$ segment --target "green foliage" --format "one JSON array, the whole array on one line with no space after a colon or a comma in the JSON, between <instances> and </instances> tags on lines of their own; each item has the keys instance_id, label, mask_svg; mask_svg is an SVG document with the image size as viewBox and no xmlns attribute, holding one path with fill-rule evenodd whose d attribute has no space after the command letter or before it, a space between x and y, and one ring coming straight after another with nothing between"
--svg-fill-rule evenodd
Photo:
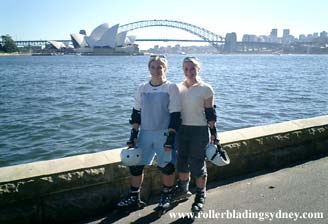
<instances>
[{"instance_id":1,"label":"green foliage","mask_svg":"<svg viewBox=\"0 0 328 224\"><path fill-rule=\"evenodd\" d=\"M3 44L1 45L3 45L0 49L0 51L3 51L8 53L19 52L19 50L16 45L16 44L12 38L8 35L2 36L1 36Z\"/></svg>"}]
</instances>

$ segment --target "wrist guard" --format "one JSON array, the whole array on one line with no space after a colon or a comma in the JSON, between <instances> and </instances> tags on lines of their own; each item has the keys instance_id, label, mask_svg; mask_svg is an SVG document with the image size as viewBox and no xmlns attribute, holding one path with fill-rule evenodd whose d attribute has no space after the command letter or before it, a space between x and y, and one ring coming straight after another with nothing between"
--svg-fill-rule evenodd
<instances>
[{"instance_id":1,"label":"wrist guard","mask_svg":"<svg viewBox=\"0 0 328 224\"><path fill-rule=\"evenodd\" d=\"M134 140L138 138L138 133L139 131L133 128L132 128L130 133L130 137L128 141L127 140L127 145L133 145L134 147Z\"/></svg>"},{"instance_id":2,"label":"wrist guard","mask_svg":"<svg viewBox=\"0 0 328 224\"><path fill-rule=\"evenodd\" d=\"M170 131L167 137L167 139L165 143L164 142L164 147L171 148L173 149L174 147L176 133L172 131Z\"/></svg>"}]
</instances>

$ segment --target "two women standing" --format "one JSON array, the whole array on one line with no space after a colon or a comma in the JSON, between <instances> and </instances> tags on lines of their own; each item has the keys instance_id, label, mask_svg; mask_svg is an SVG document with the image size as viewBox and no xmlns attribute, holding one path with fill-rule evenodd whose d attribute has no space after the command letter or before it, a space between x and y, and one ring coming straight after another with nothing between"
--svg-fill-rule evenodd
<instances>
[{"instance_id":1,"label":"two women standing","mask_svg":"<svg viewBox=\"0 0 328 224\"><path fill-rule=\"evenodd\" d=\"M197 212L202 210L205 200L207 175L205 159L205 151L208 144L216 139L216 117L214 105L214 93L212 87L204 82L199 78L200 64L199 60L194 57L188 57L183 60L183 71L185 76L185 80L177 86L166 80L167 63L166 59L159 56L155 56L150 58L148 65L151 77L149 82L140 86L135 98L135 105L132 113L130 122L132 125L131 135L128 144L131 148L137 146L142 150L141 159L135 166L130 166L131 180L130 194L118 203L118 207L125 208L139 207L144 204L140 199L140 189L143 179L143 166L151 164L155 154L157 154L158 161L158 165L163 175L162 179L163 185L159 206L166 207L170 205L172 198L179 198L191 196L189 189L190 174L195 178L197 187L195 199L191 210ZM178 132L177 153L177 162L176 166L179 174L179 178L177 187L173 188L175 173L175 136ZM212 136L209 139L209 128ZM138 134L140 126L140 134Z\"/></svg>"}]
</instances>

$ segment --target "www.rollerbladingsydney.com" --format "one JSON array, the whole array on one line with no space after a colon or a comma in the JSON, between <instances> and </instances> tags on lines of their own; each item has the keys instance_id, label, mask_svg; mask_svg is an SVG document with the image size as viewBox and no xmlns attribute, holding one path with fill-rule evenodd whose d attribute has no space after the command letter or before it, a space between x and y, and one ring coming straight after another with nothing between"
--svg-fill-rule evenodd
<instances>
[{"instance_id":1,"label":"www.rollerbladingsydney.com","mask_svg":"<svg viewBox=\"0 0 328 224\"><path fill-rule=\"evenodd\" d=\"M324 217L323 212L290 212L278 210L279 211L271 212L266 211L264 212L255 212L251 210L238 211L234 210L227 210L219 212L212 210L204 211L200 212L194 216L193 212L169 212L170 219L191 218L216 219L255 219L261 221L267 220L271 221L275 219L287 219L295 221L299 219L323 219Z\"/></svg>"}]
</instances>

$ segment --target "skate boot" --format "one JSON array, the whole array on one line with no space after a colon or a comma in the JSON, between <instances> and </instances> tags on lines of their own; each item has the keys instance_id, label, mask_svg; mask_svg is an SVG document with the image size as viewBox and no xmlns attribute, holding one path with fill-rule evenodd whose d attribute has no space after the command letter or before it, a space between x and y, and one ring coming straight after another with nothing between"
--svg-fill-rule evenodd
<instances>
[{"instance_id":1,"label":"skate boot","mask_svg":"<svg viewBox=\"0 0 328 224\"><path fill-rule=\"evenodd\" d=\"M160 201L158 205L155 209L156 212L159 217L166 213L170 208L171 207L172 193L172 189L170 188L163 188L161 192Z\"/></svg>"},{"instance_id":2,"label":"skate boot","mask_svg":"<svg viewBox=\"0 0 328 224\"><path fill-rule=\"evenodd\" d=\"M171 198L175 201L178 201L187 199L193 194L188 190L189 186L189 180L183 181L179 180L177 186L176 185L173 194L173 198Z\"/></svg>"},{"instance_id":3,"label":"skate boot","mask_svg":"<svg viewBox=\"0 0 328 224\"><path fill-rule=\"evenodd\" d=\"M141 209L145 207L145 203L144 202L140 200L140 196L139 192L130 192L129 194L120 201L118 202L116 207L121 211L130 212L134 210L136 210Z\"/></svg>"},{"instance_id":4,"label":"skate boot","mask_svg":"<svg viewBox=\"0 0 328 224\"><path fill-rule=\"evenodd\" d=\"M199 213L200 212L204 209L203 208L205 201L205 191L197 191L195 197L194 204L193 202L191 210L193 214L193 217L197 217Z\"/></svg>"}]
</instances>

